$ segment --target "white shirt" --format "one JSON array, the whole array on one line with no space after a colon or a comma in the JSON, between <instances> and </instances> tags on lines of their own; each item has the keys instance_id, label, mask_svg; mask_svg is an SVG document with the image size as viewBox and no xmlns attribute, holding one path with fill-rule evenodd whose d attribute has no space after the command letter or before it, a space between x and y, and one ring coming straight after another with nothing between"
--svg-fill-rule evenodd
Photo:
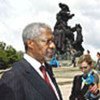
<instances>
[{"instance_id":1,"label":"white shirt","mask_svg":"<svg viewBox=\"0 0 100 100\"><path fill-rule=\"evenodd\" d=\"M38 61L27 54L24 54L24 59L26 59L37 72L42 78L44 78L42 72L40 71L41 63L39 62ZM58 99L59 100L60 100L59 96L55 87L48 73L46 72L47 75L49 79L50 83L52 86L56 95Z\"/></svg>"}]
</instances>

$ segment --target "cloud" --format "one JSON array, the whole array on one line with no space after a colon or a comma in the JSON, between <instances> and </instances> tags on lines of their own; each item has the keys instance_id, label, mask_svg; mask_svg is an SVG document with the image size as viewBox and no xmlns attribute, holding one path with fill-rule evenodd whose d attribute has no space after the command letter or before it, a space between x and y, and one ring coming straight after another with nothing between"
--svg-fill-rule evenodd
<instances>
[{"instance_id":1,"label":"cloud","mask_svg":"<svg viewBox=\"0 0 100 100\"><path fill-rule=\"evenodd\" d=\"M91 52L92 50L94 51L99 50L100 46L100 34L99 36L100 29L99 25L100 21L100 1L98 0L62 0L53 0L55 1L47 0L9 0L0 0L0 37L0 41L4 41L9 44L13 45L17 50L24 50L23 47L21 36L23 28L29 23L34 22L44 22L48 24L53 28L55 24L56 20L56 15L59 11L60 9L58 5L58 3L63 2L61 3L66 3L69 7L71 11L71 13L74 13L75 15L69 22L68 24L72 26L72 27L76 25L74 24L80 23L82 27L82 31L84 38L84 45L85 49L89 49L90 46L91 48Z\"/></svg>"},{"instance_id":2,"label":"cloud","mask_svg":"<svg viewBox=\"0 0 100 100\"><path fill-rule=\"evenodd\" d=\"M99 49L100 47L100 41L99 43L100 39L100 33L99 35L100 30L99 25L100 27L99 22L100 24L100 1L96 0L93 0L89 1L91 0L86 0L82 1L80 0L76 0L78 1L73 3L75 4L72 6L72 10L73 8L75 12L74 23L78 21L82 26L83 30L83 32L84 40L85 44L90 45L97 49ZM73 21L72 22L73 24Z\"/></svg>"}]
</instances>

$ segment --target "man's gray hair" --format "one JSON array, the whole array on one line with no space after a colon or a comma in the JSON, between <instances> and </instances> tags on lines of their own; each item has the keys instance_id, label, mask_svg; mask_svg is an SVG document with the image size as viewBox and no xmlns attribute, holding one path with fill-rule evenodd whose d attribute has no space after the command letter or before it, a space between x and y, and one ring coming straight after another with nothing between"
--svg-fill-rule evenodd
<instances>
[{"instance_id":1,"label":"man's gray hair","mask_svg":"<svg viewBox=\"0 0 100 100\"><path fill-rule=\"evenodd\" d=\"M47 25L43 23L30 23L32 24L27 25L23 31L22 37L24 42L24 44L27 40L36 38L37 37L41 34L41 27L43 29L47 29L51 31L51 28Z\"/></svg>"}]
</instances>

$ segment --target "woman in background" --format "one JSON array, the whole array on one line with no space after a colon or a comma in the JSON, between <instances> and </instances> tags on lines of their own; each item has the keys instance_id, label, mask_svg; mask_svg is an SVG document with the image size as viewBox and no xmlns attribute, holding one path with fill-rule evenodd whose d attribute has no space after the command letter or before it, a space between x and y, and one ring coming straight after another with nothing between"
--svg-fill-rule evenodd
<instances>
[{"instance_id":1,"label":"woman in background","mask_svg":"<svg viewBox=\"0 0 100 100\"><path fill-rule=\"evenodd\" d=\"M80 68L83 74L81 75L76 75L74 78L73 85L70 97L69 96L69 100L98 100L99 96L100 96L99 87L99 78L97 73L93 70L93 66L91 57L87 55L83 55L83 56L79 62L80 66L81 66Z\"/></svg>"}]
</instances>

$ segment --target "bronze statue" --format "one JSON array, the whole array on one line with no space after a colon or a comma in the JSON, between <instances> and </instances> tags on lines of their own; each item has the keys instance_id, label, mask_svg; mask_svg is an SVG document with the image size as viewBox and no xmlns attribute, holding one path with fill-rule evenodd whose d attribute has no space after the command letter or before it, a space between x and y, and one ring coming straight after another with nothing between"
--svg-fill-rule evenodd
<instances>
[{"instance_id":1,"label":"bronze statue","mask_svg":"<svg viewBox=\"0 0 100 100\"><path fill-rule=\"evenodd\" d=\"M68 56L66 55L71 54L71 50L74 49L75 49L76 52L75 52L74 56L77 57L81 56L83 54L84 48L82 47L83 37L82 32L82 28L80 24L76 24L75 27L72 27L68 25L68 20L73 19L71 18L75 15L70 13L70 9L69 9L68 5L61 3L59 3L59 7L62 9L57 13L56 18L57 21L54 27L54 32L53 32L55 37L55 41L57 52L58 54L58 52L62 55ZM74 32L78 33L77 34L76 39L74 37Z\"/></svg>"}]
</instances>

